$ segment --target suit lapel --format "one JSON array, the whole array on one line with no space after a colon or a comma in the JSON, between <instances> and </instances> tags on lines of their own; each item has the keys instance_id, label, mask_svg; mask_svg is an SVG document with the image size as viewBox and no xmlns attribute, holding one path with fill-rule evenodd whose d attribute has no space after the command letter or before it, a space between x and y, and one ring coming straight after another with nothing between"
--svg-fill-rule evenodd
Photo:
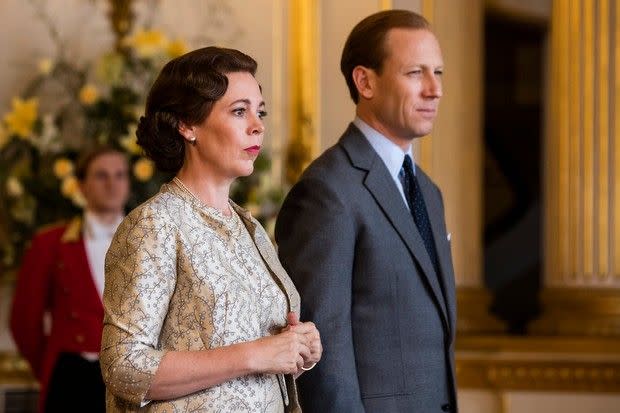
<instances>
[{"instance_id":1,"label":"suit lapel","mask_svg":"<svg viewBox=\"0 0 620 413\"><path fill-rule=\"evenodd\" d=\"M455 290L453 268L450 253L450 244L447 239L447 236L444 224L444 216L442 215L443 207L437 203L438 198L436 194L432 194L432 188L428 181L429 179L424 172L418 169L418 178L429 216L439 263L441 280L444 287L450 320L450 324L452 331L454 331L455 313Z\"/></svg>"},{"instance_id":2,"label":"suit lapel","mask_svg":"<svg viewBox=\"0 0 620 413\"><path fill-rule=\"evenodd\" d=\"M405 206L401 196L386 167L359 130L352 123L339 142L347 152L354 166L368 171L364 184L371 194L403 241L414 258L420 266L422 275L430 287L435 302L440 311L444 324L449 329L449 324L443 297L436 273L423 241L410 213Z\"/></svg>"}]
</instances>

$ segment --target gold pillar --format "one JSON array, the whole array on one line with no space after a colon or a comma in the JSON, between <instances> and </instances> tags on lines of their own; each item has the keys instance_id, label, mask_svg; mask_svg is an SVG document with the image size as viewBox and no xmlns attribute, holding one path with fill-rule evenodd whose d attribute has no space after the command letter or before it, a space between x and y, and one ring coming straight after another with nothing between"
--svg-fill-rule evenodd
<instances>
[{"instance_id":1,"label":"gold pillar","mask_svg":"<svg viewBox=\"0 0 620 413\"><path fill-rule=\"evenodd\" d=\"M319 128L320 123L318 97L319 75L319 31L320 27L319 14L319 0L290 0L289 39L290 96L291 108L290 138L287 150L286 169L286 180L291 184L295 182L309 163L318 155L320 145Z\"/></svg>"},{"instance_id":2,"label":"gold pillar","mask_svg":"<svg viewBox=\"0 0 620 413\"><path fill-rule=\"evenodd\" d=\"M433 178L442 190L446 214L447 229L451 236L451 244L456 276L458 316L457 327L460 334L499 332L504 330L503 325L489 315L491 296L483 285L482 234L482 138L483 54L483 0L422 0L421 12L431 23L442 47L444 64L443 93L438 116L432 136L417 140L414 148L416 160Z\"/></svg>"},{"instance_id":3,"label":"gold pillar","mask_svg":"<svg viewBox=\"0 0 620 413\"><path fill-rule=\"evenodd\" d=\"M547 137L545 151L545 288L543 292L544 316L531 327L534 332L544 334L595 335L620 336L620 123L620 6L611 0L557 0L553 2L550 47L550 88Z\"/></svg>"},{"instance_id":4,"label":"gold pillar","mask_svg":"<svg viewBox=\"0 0 620 413\"><path fill-rule=\"evenodd\" d=\"M379 9L382 10L390 10L392 7L392 0L379 0Z\"/></svg>"}]
</instances>

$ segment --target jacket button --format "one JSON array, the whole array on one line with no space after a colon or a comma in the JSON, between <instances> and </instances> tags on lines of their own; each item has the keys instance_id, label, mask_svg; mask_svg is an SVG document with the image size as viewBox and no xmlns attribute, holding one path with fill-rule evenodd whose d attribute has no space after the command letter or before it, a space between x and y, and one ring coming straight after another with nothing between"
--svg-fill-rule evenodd
<instances>
[{"instance_id":1,"label":"jacket button","mask_svg":"<svg viewBox=\"0 0 620 413\"><path fill-rule=\"evenodd\" d=\"M73 311L71 311L70 314L70 318L74 320L78 318L78 316L77 312Z\"/></svg>"},{"instance_id":2,"label":"jacket button","mask_svg":"<svg viewBox=\"0 0 620 413\"><path fill-rule=\"evenodd\" d=\"M58 262L57 267L57 268L61 270L65 268L63 267L65 267L63 262Z\"/></svg>"},{"instance_id":3,"label":"jacket button","mask_svg":"<svg viewBox=\"0 0 620 413\"><path fill-rule=\"evenodd\" d=\"M76 342L81 343L83 343L85 339L83 335L81 334L79 334L75 336L75 338Z\"/></svg>"},{"instance_id":4,"label":"jacket button","mask_svg":"<svg viewBox=\"0 0 620 413\"><path fill-rule=\"evenodd\" d=\"M441 410L444 412L450 412L452 411L451 407L452 406L448 403L441 405Z\"/></svg>"}]
</instances>

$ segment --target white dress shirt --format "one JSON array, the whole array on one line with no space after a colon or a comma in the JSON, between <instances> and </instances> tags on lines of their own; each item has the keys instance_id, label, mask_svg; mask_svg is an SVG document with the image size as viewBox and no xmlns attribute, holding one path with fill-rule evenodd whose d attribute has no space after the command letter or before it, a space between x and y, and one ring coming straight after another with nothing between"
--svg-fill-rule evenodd
<instances>
[{"instance_id":1,"label":"white dress shirt","mask_svg":"<svg viewBox=\"0 0 620 413\"><path fill-rule=\"evenodd\" d=\"M376 130L370 126L357 116L352 123L361 131L387 168L401 195L407 209L409 208L403 188L402 184L399 178L399 174L402 168L406 153L410 155L412 160L414 175L416 171L415 159L412 152L412 145L405 151L400 147Z\"/></svg>"},{"instance_id":2,"label":"white dress shirt","mask_svg":"<svg viewBox=\"0 0 620 413\"><path fill-rule=\"evenodd\" d=\"M85 210L84 215L84 223L83 230L86 253L94 283L96 287L100 297L102 297L104 285L104 266L105 256L110 245L114 234L119 225L123 219L123 216L119 216L112 224L108 224L102 223L92 211Z\"/></svg>"}]
</instances>

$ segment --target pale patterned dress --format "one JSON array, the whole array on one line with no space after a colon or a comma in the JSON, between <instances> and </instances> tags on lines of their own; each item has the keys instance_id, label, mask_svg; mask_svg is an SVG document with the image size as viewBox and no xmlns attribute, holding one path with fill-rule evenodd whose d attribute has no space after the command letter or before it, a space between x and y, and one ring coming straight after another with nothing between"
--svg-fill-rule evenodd
<instances>
[{"instance_id":1,"label":"pale patterned dress","mask_svg":"<svg viewBox=\"0 0 620 413\"><path fill-rule=\"evenodd\" d=\"M178 399L166 401L148 401L146 395L161 359L167 350L204 350L253 340L275 333L285 326L288 310L299 312L299 296L288 276L281 266L270 240L260 225L247 212L231 202L234 211L231 218L205 205L174 181L163 186L158 194L131 212L119 227L106 257L106 271L104 297L105 315L100 361L107 390L107 412L271 412L300 411L292 376L260 374L241 377Z\"/></svg>"}]
</instances>

